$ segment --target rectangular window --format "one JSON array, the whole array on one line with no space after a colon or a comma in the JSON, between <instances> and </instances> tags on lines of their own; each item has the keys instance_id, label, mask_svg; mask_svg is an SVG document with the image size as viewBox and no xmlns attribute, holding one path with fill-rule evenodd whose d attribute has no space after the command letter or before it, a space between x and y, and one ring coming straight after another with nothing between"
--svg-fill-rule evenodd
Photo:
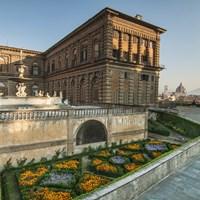
<instances>
[{"instance_id":1,"label":"rectangular window","mask_svg":"<svg viewBox=\"0 0 200 200\"><path fill-rule=\"evenodd\" d=\"M138 43L138 37L134 36L133 39L133 43Z\"/></svg>"},{"instance_id":2,"label":"rectangular window","mask_svg":"<svg viewBox=\"0 0 200 200\"><path fill-rule=\"evenodd\" d=\"M124 79L129 79L129 73L128 72L124 72Z\"/></svg>"},{"instance_id":3,"label":"rectangular window","mask_svg":"<svg viewBox=\"0 0 200 200\"><path fill-rule=\"evenodd\" d=\"M123 52L123 59L126 61L128 61L128 52L124 51Z\"/></svg>"},{"instance_id":4,"label":"rectangular window","mask_svg":"<svg viewBox=\"0 0 200 200\"><path fill-rule=\"evenodd\" d=\"M53 60L51 66L52 69L51 70L53 73L55 70L55 60Z\"/></svg>"},{"instance_id":5,"label":"rectangular window","mask_svg":"<svg viewBox=\"0 0 200 200\"><path fill-rule=\"evenodd\" d=\"M141 76L141 81L149 81L149 75L143 74Z\"/></svg>"},{"instance_id":6,"label":"rectangular window","mask_svg":"<svg viewBox=\"0 0 200 200\"><path fill-rule=\"evenodd\" d=\"M80 62L84 62L87 61L87 47L83 47L80 53Z\"/></svg>"},{"instance_id":7,"label":"rectangular window","mask_svg":"<svg viewBox=\"0 0 200 200\"><path fill-rule=\"evenodd\" d=\"M149 43L149 47L152 48L153 48L153 42L151 40Z\"/></svg>"},{"instance_id":8,"label":"rectangular window","mask_svg":"<svg viewBox=\"0 0 200 200\"><path fill-rule=\"evenodd\" d=\"M120 56L119 51L118 49L113 49L113 57L119 59Z\"/></svg>"},{"instance_id":9,"label":"rectangular window","mask_svg":"<svg viewBox=\"0 0 200 200\"><path fill-rule=\"evenodd\" d=\"M124 41L128 41L129 39L129 35L127 34L123 34L123 39Z\"/></svg>"},{"instance_id":10,"label":"rectangular window","mask_svg":"<svg viewBox=\"0 0 200 200\"><path fill-rule=\"evenodd\" d=\"M39 75L39 67L37 66L33 66L33 69L32 74L35 76Z\"/></svg>"},{"instance_id":11,"label":"rectangular window","mask_svg":"<svg viewBox=\"0 0 200 200\"><path fill-rule=\"evenodd\" d=\"M113 32L113 38L114 38L118 39L119 37L119 31L115 30Z\"/></svg>"},{"instance_id":12,"label":"rectangular window","mask_svg":"<svg viewBox=\"0 0 200 200\"><path fill-rule=\"evenodd\" d=\"M134 53L132 55L132 59L133 63L137 63L138 61L138 54Z\"/></svg>"},{"instance_id":13,"label":"rectangular window","mask_svg":"<svg viewBox=\"0 0 200 200\"><path fill-rule=\"evenodd\" d=\"M141 57L141 61L143 64L147 64L148 63L148 59L147 55L142 55Z\"/></svg>"},{"instance_id":14,"label":"rectangular window","mask_svg":"<svg viewBox=\"0 0 200 200\"><path fill-rule=\"evenodd\" d=\"M68 66L68 61L69 63L68 58L67 56L65 59L65 66L67 69Z\"/></svg>"}]
</instances>

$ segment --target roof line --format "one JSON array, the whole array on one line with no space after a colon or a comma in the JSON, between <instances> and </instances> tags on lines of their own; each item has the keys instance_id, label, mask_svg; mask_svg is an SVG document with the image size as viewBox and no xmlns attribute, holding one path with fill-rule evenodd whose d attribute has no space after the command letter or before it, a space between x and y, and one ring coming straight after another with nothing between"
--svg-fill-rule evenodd
<instances>
[{"instance_id":1,"label":"roof line","mask_svg":"<svg viewBox=\"0 0 200 200\"><path fill-rule=\"evenodd\" d=\"M68 38L69 38L75 33L79 31L89 24L89 23L93 22L97 18L105 12L106 12L107 8L104 8L104 9L98 12L97 14L90 18L85 22L80 25L71 32L57 42L52 46L45 51L44 54L47 54L48 52L56 47Z\"/></svg>"},{"instance_id":2,"label":"roof line","mask_svg":"<svg viewBox=\"0 0 200 200\"><path fill-rule=\"evenodd\" d=\"M17 49L17 51L20 50L24 51L28 53L32 53L41 54L44 52L33 50L22 48L14 47L12 46L0 45L0 49L5 49L12 50L12 49L16 51Z\"/></svg>"},{"instance_id":3,"label":"roof line","mask_svg":"<svg viewBox=\"0 0 200 200\"><path fill-rule=\"evenodd\" d=\"M150 23L146 22L142 20L137 19L137 18L126 14L121 12L108 7L105 7L105 8L101 10L95 15L87 20L87 21L80 25L71 32L57 42L52 46L45 51L44 54L46 54L51 50L55 48L64 41L72 36L73 36L73 34L79 31L89 24L95 20L104 13L107 12L109 12L116 15L122 15L122 16L127 18L138 24L151 28L155 29L161 33L163 33L167 30L166 29L156 26Z\"/></svg>"}]
</instances>

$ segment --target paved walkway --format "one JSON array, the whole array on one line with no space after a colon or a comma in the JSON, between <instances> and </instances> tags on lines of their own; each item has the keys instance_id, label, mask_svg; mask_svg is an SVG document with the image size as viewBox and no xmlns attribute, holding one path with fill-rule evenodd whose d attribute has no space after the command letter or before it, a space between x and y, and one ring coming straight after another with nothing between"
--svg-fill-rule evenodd
<instances>
[{"instance_id":1,"label":"paved walkway","mask_svg":"<svg viewBox=\"0 0 200 200\"><path fill-rule=\"evenodd\" d=\"M137 200L200 200L200 156L199 156L192 158L190 163L184 167L185 168L180 169L165 179L160 183L157 185L153 187L138 198Z\"/></svg>"}]
</instances>

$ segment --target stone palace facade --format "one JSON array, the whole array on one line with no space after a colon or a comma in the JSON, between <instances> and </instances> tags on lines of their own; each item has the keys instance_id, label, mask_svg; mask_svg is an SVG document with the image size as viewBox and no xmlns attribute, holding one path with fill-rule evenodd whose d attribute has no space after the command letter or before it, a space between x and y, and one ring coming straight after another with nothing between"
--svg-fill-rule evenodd
<instances>
[{"instance_id":1,"label":"stone palace facade","mask_svg":"<svg viewBox=\"0 0 200 200\"><path fill-rule=\"evenodd\" d=\"M142 16L138 15L134 17L109 8L105 8L44 52L41 52L5 46L0 46L0 89L1 95L11 96L15 95L16 89L16 83L7 79L18 76L18 64L20 61L20 51L23 50L23 61L26 67L25 72L25 76L33 79L27 85L27 89L28 95L35 95L37 91L41 90L45 92L49 92L50 96L55 95L59 95L61 90L64 98L66 98L73 104L108 103L134 105L143 105L156 104L158 95L159 76L160 72L163 68L159 63L160 45L160 35L167 30L143 21Z\"/></svg>"}]
</instances>

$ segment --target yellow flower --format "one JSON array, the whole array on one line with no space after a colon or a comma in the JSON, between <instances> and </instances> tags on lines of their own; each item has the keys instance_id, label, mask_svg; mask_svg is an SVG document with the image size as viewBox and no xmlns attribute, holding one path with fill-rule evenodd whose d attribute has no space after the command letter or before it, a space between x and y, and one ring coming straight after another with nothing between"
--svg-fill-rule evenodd
<instances>
[{"instance_id":1,"label":"yellow flower","mask_svg":"<svg viewBox=\"0 0 200 200\"><path fill-rule=\"evenodd\" d=\"M96 166L97 165L101 164L103 161L99 159L96 159L92 160L92 165Z\"/></svg>"},{"instance_id":2,"label":"yellow flower","mask_svg":"<svg viewBox=\"0 0 200 200\"><path fill-rule=\"evenodd\" d=\"M79 165L79 161L77 160L69 160L71 161L66 161L59 163L55 164L55 168L60 169L67 169L76 170L77 169Z\"/></svg>"},{"instance_id":3,"label":"yellow flower","mask_svg":"<svg viewBox=\"0 0 200 200\"><path fill-rule=\"evenodd\" d=\"M141 162L145 161L144 155L140 153L136 153L138 154L134 154L130 157L137 161L141 161Z\"/></svg>"},{"instance_id":4,"label":"yellow flower","mask_svg":"<svg viewBox=\"0 0 200 200\"><path fill-rule=\"evenodd\" d=\"M110 180L103 177L96 175L85 174L83 179L81 183L80 182L80 187L83 192L89 192L95 189L100 186L108 183L109 181Z\"/></svg>"},{"instance_id":5,"label":"yellow flower","mask_svg":"<svg viewBox=\"0 0 200 200\"><path fill-rule=\"evenodd\" d=\"M156 140L152 140L147 143L151 144L163 144L163 142Z\"/></svg>"},{"instance_id":6,"label":"yellow flower","mask_svg":"<svg viewBox=\"0 0 200 200\"><path fill-rule=\"evenodd\" d=\"M125 146L126 149L135 150L140 150L141 148L140 144L133 143L135 144L130 144Z\"/></svg>"},{"instance_id":7,"label":"yellow flower","mask_svg":"<svg viewBox=\"0 0 200 200\"><path fill-rule=\"evenodd\" d=\"M19 185L24 186L30 186L34 185L37 181L39 177L43 176L48 170L47 167L40 167L38 168L36 169L38 170L27 170L21 173L19 177Z\"/></svg>"},{"instance_id":8,"label":"yellow flower","mask_svg":"<svg viewBox=\"0 0 200 200\"><path fill-rule=\"evenodd\" d=\"M96 170L104 172L108 172L117 173L117 168L113 165L106 163L105 163L98 165L96 168Z\"/></svg>"},{"instance_id":9,"label":"yellow flower","mask_svg":"<svg viewBox=\"0 0 200 200\"><path fill-rule=\"evenodd\" d=\"M43 188L45 189L42 189L33 193L33 200L72 200L71 194L68 192L56 191L52 191L47 188Z\"/></svg>"},{"instance_id":10,"label":"yellow flower","mask_svg":"<svg viewBox=\"0 0 200 200\"><path fill-rule=\"evenodd\" d=\"M130 155L130 152L119 149L117 149L116 154L119 155L123 156Z\"/></svg>"},{"instance_id":11,"label":"yellow flower","mask_svg":"<svg viewBox=\"0 0 200 200\"><path fill-rule=\"evenodd\" d=\"M106 157L112 156L111 155L111 153L107 150L104 150L100 151L98 154L97 152L97 156Z\"/></svg>"},{"instance_id":12,"label":"yellow flower","mask_svg":"<svg viewBox=\"0 0 200 200\"><path fill-rule=\"evenodd\" d=\"M124 166L127 171L131 171L135 170L141 166L140 164L132 163L127 163L129 164L125 164Z\"/></svg>"}]
</instances>

